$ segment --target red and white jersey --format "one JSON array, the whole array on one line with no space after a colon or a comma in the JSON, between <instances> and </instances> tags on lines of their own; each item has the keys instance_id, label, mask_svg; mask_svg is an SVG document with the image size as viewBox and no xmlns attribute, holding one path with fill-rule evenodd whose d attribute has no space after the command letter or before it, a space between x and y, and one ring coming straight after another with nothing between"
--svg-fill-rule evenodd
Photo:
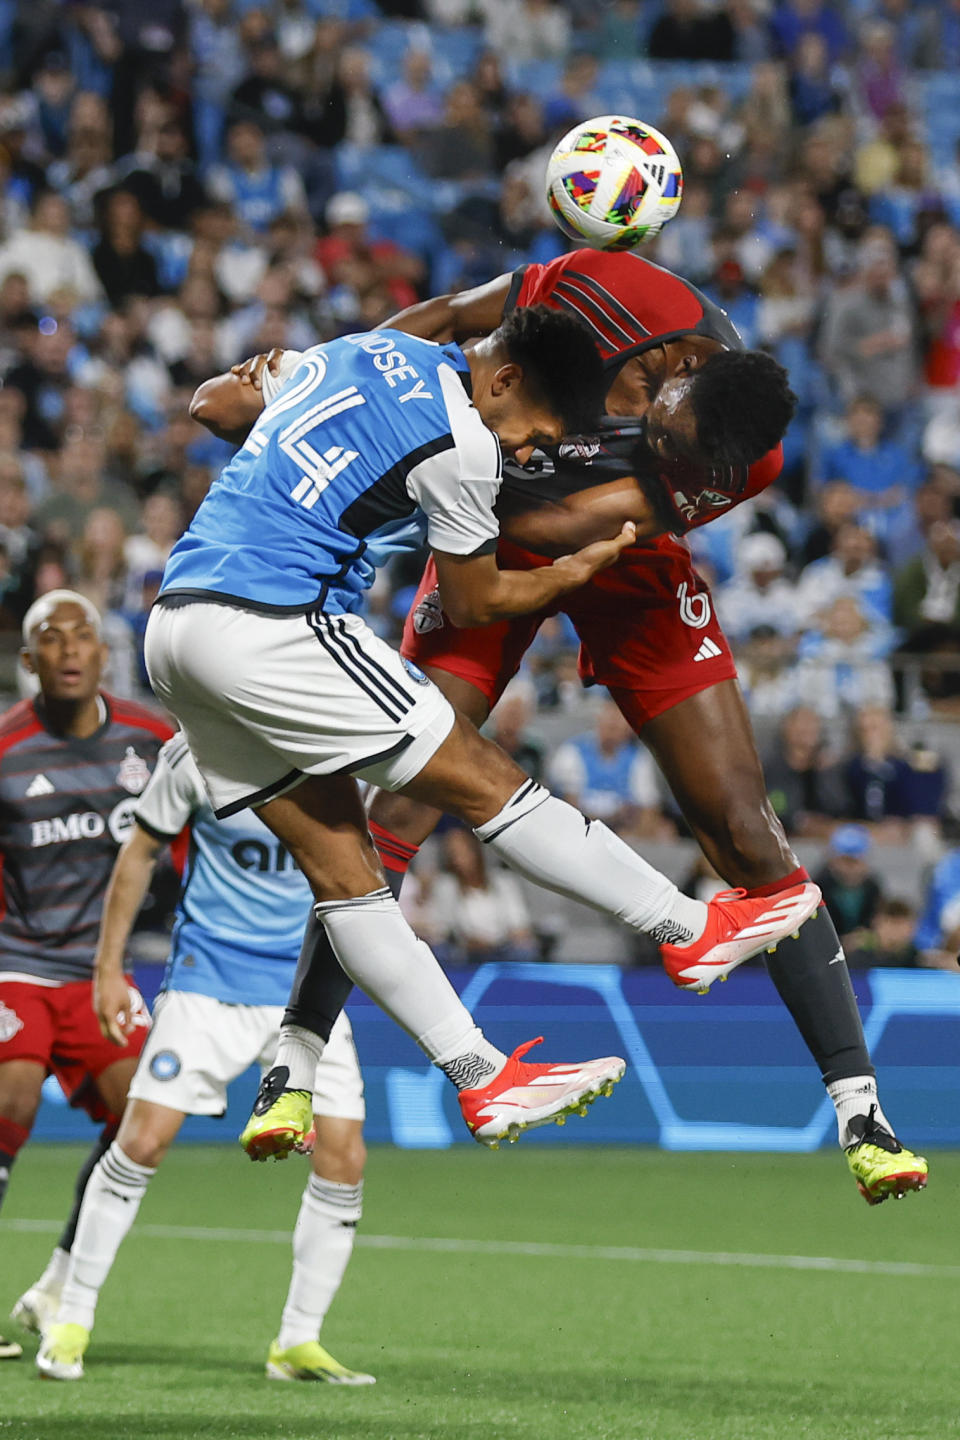
<instances>
[{"instance_id":1,"label":"red and white jersey","mask_svg":"<svg viewBox=\"0 0 960 1440\"><path fill-rule=\"evenodd\" d=\"M590 327L611 377L629 358L692 333L715 340L726 349L743 349L741 337L725 312L688 282L648 260L630 253L607 253L584 249L564 255L547 264L531 264L517 269L504 311L520 306L543 304L577 314ZM666 504L672 533L684 534L767 488L778 477L784 459L780 445L749 467L727 467L708 472L692 465L659 472L659 498ZM589 449L592 468L584 467L582 486L571 486L569 476L566 488L584 488L615 477L609 469L603 474L602 457L614 458L622 473L637 473L628 442L642 438L642 422L611 421ZM565 444L556 460L558 473L563 462L578 459ZM645 454L647 475L654 457Z\"/></svg>"}]
</instances>

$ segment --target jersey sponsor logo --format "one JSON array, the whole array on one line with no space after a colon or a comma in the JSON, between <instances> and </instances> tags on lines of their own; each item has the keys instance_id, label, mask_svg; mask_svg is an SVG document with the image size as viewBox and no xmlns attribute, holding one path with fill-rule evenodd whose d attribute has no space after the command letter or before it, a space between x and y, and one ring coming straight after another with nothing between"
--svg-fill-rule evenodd
<instances>
[{"instance_id":1,"label":"jersey sponsor logo","mask_svg":"<svg viewBox=\"0 0 960 1440\"><path fill-rule=\"evenodd\" d=\"M721 649L710 637L706 637L703 641L694 657L694 662L703 661L719 657L723 653Z\"/></svg>"},{"instance_id":2,"label":"jersey sponsor logo","mask_svg":"<svg viewBox=\"0 0 960 1440\"><path fill-rule=\"evenodd\" d=\"M0 1001L0 1043L6 1042L12 1039L18 1032L24 1028L24 1022L11 1007Z\"/></svg>"},{"instance_id":3,"label":"jersey sponsor logo","mask_svg":"<svg viewBox=\"0 0 960 1440\"><path fill-rule=\"evenodd\" d=\"M140 757L132 746L128 746L116 777L117 783L132 794L140 794L147 784L151 773L146 761Z\"/></svg>"},{"instance_id":4,"label":"jersey sponsor logo","mask_svg":"<svg viewBox=\"0 0 960 1440\"><path fill-rule=\"evenodd\" d=\"M162 1050L153 1055L149 1063L149 1072L154 1079L161 1082L167 1082L176 1078L181 1071L182 1063L179 1056L173 1050Z\"/></svg>"},{"instance_id":5,"label":"jersey sponsor logo","mask_svg":"<svg viewBox=\"0 0 960 1440\"><path fill-rule=\"evenodd\" d=\"M25 794L27 798L35 798L49 794L54 793L55 787L48 777L42 773L38 773L33 779L26 790Z\"/></svg>"},{"instance_id":6,"label":"jersey sponsor logo","mask_svg":"<svg viewBox=\"0 0 960 1440\"><path fill-rule=\"evenodd\" d=\"M133 824L134 802L130 799L119 802L106 818L97 812L82 812L31 822L31 848L43 848L47 846L100 838L107 830L117 845L122 843Z\"/></svg>"},{"instance_id":7,"label":"jersey sponsor logo","mask_svg":"<svg viewBox=\"0 0 960 1440\"><path fill-rule=\"evenodd\" d=\"M417 683L423 685L429 685L430 681L426 674L416 665L411 661L405 657L401 656L401 661L404 668L408 675Z\"/></svg>"},{"instance_id":8,"label":"jersey sponsor logo","mask_svg":"<svg viewBox=\"0 0 960 1440\"><path fill-rule=\"evenodd\" d=\"M413 616L413 627L417 634L425 634L444 627L445 619L438 588L424 596L416 606Z\"/></svg>"},{"instance_id":9,"label":"jersey sponsor logo","mask_svg":"<svg viewBox=\"0 0 960 1440\"><path fill-rule=\"evenodd\" d=\"M709 593L703 592L689 593L689 584L685 581L678 586L676 593L679 604L680 617L684 624L695 629L703 629L710 623L712 608Z\"/></svg>"}]
</instances>

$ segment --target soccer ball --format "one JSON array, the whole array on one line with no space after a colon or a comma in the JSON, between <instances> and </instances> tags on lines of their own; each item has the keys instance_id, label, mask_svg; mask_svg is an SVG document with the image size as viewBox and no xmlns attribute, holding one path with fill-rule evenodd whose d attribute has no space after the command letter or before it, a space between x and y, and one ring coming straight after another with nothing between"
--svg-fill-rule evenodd
<instances>
[{"instance_id":1,"label":"soccer ball","mask_svg":"<svg viewBox=\"0 0 960 1440\"><path fill-rule=\"evenodd\" d=\"M560 140L547 163L547 199L558 227L567 235L599 250L629 250L652 238L676 213L681 203L683 182L680 162L670 141L653 127L630 117L607 115L579 123Z\"/></svg>"}]
</instances>

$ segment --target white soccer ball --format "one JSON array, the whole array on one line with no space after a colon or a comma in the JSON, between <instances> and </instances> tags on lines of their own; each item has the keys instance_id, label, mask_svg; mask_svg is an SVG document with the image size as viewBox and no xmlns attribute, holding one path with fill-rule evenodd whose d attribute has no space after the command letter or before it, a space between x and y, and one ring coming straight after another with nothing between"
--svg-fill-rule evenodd
<instances>
[{"instance_id":1,"label":"white soccer ball","mask_svg":"<svg viewBox=\"0 0 960 1440\"><path fill-rule=\"evenodd\" d=\"M676 214L682 199L683 182L681 164L670 141L652 126L626 116L608 115L582 122L566 134L555 148L547 164L547 197L556 223L566 235L601 250L630 250L652 238Z\"/></svg>"}]
</instances>

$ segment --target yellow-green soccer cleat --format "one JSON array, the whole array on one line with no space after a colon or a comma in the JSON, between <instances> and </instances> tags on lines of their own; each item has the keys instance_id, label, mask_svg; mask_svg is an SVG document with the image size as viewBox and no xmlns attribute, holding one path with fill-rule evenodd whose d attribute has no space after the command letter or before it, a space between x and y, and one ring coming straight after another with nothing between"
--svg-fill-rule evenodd
<instances>
[{"instance_id":1,"label":"yellow-green soccer cleat","mask_svg":"<svg viewBox=\"0 0 960 1440\"><path fill-rule=\"evenodd\" d=\"M83 1357L90 1341L90 1331L81 1325L72 1323L54 1323L46 1331L36 1358L36 1366L42 1378L65 1381L75 1381L84 1377Z\"/></svg>"},{"instance_id":2,"label":"yellow-green soccer cleat","mask_svg":"<svg viewBox=\"0 0 960 1440\"><path fill-rule=\"evenodd\" d=\"M266 1366L266 1376L273 1380L319 1382L352 1386L372 1385L376 1383L375 1377L369 1374L349 1370L334 1359L318 1341L310 1341L281 1350L275 1340L270 1346Z\"/></svg>"},{"instance_id":3,"label":"yellow-green soccer cleat","mask_svg":"<svg viewBox=\"0 0 960 1440\"><path fill-rule=\"evenodd\" d=\"M313 1123L311 1092L304 1090L286 1088L289 1071L287 1066L274 1066L262 1079L250 1119L239 1137L239 1142L253 1161L264 1161L269 1158L284 1159L295 1148L302 1145Z\"/></svg>"},{"instance_id":4,"label":"yellow-green soccer cleat","mask_svg":"<svg viewBox=\"0 0 960 1440\"><path fill-rule=\"evenodd\" d=\"M22 1347L17 1341L10 1341L0 1336L0 1360L19 1358L23 1353Z\"/></svg>"},{"instance_id":5,"label":"yellow-green soccer cleat","mask_svg":"<svg viewBox=\"0 0 960 1440\"><path fill-rule=\"evenodd\" d=\"M863 1198L871 1205L878 1205L892 1195L898 1199L908 1192L922 1190L927 1185L928 1165L926 1160L903 1147L891 1132L875 1121L876 1106L871 1106L868 1116L854 1116L850 1123L850 1130L859 1137L845 1149L848 1164Z\"/></svg>"}]
</instances>

